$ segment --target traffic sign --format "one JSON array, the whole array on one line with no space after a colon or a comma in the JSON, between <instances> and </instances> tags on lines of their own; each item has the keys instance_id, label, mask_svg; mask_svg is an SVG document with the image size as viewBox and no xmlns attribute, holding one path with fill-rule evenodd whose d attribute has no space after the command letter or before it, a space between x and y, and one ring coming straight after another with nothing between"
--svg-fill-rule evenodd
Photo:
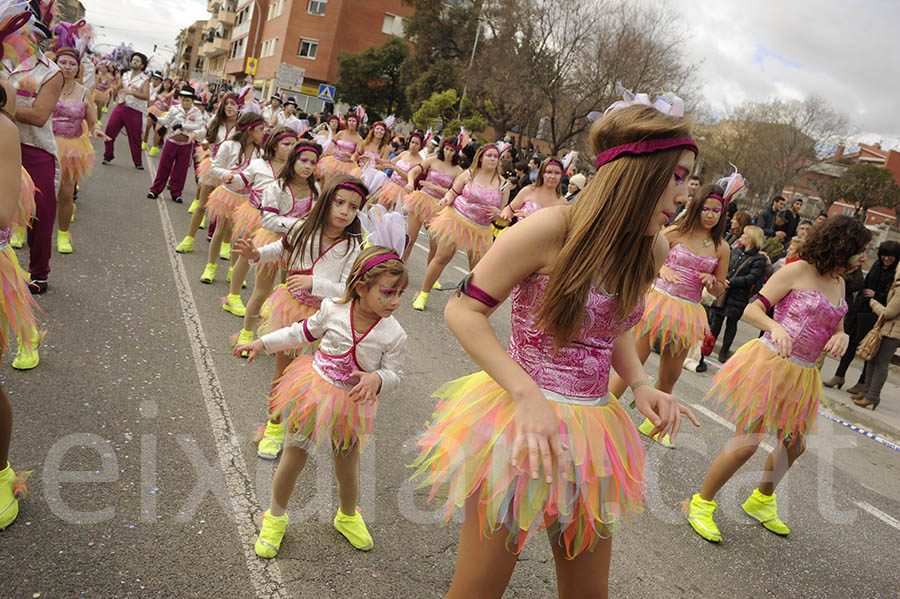
<instances>
[{"instance_id":1,"label":"traffic sign","mask_svg":"<svg viewBox=\"0 0 900 599\"><path fill-rule=\"evenodd\" d=\"M302 87L306 69L285 63L280 63L277 69L275 78L276 87L287 89L298 90Z\"/></svg>"},{"instance_id":2,"label":"traffic sign","mask_svg":"<svg viewBox=\"0 0 900 599\"><path fill-rule=\"evenodd\" d=\"M320 84L317 97L321 100L332 103L334 102L335 92L335 87L324 84Z\"/></svg>"},{"instance_id":3,"label":"traffic sign","mask_svg":"<svg viewBox=\"0 0 900 599\"><path fill-rule=\"evenodd\" d=\"M248 57L245 69L245 73L254 76L256 75L258 60L258 58Z\"/></svg>"}]
</instances>

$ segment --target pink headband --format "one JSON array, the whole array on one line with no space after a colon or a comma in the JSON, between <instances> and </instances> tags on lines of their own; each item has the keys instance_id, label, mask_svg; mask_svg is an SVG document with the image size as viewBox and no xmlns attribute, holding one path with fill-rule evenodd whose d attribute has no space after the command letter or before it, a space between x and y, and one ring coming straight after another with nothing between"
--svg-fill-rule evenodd
<instances>
[{"instance_id":1,"label":"pink headband","mask_svg":"<svg viewBox=\"0 0 900 599\"><path fill-rule=\"evenodd\" d=\"M559 160L554 159L552 160L548 161L544 168L546 172L546 168L553 164L555 164L559 166L563 171L565 171L565 167L563 165Z\"/></svg>"},{"instance_id":2,"label":"pink headband","mask_svg":"<svg viewBox=\"0 0 900 599\"><path fill-rule=\"evenodd\" d=\"M695 156L699 153L695 142L689 138L663 138L643 141L617 146L608 149L598 155L596 161L596 168L615 160L620 157L627 154L634 155L642 155L670 149L679 148L687 149L693 152Z\"/></svg>"},{"instance_id":3,"label":"pink headband","mask_svg":"<svg viewBox=\"0 0 900 599\"><path fill-rule=\"evenodd\" d=\"M367 199L367 194L363 188L356 184L351 182L342 182L337 185L335 189L345 189L353 191L359 194L363 199L360 208L364 205Z\"/></svg>"},{"instance_id":4,"label":"pink headband","mask_svg":"<svg viewBox=\"0 0 900 599\"><path fill-rule=\"evenodd\" d=\"M318 158L321 154L321 148L317 145L299 145L301 146L296 146L298 154L306 151L310 151L316 154Z\"/></svg>"},{"instance_id":5,"label":"pink headband","mask_svg":"<svg viewBox=\"0 0 900 599\"><path fill-rule=\"evenodd\" d=\"M277 142L283 139L287 138L291 138L298 139L298 135L296 133L292 133L288 132L290 133L284 133L276 137L275 141ZM316 151L312 148L308 148L310 149L314 151Z\"/></svg>"},{"instance_id":6,"label":"pink headband","mask_svg":"<svg viewBox=\"0 0 900 599\"><path fill-rule=\"evenodd\" d=\"M712 198L717 199L721 201L723 205L723 208L727 206L729 204L729 200L728 200L721 196L717 194L710 194L706 197L708 198Z\"/></svg>"},{"instance_id":7,"label":"pink headband","mask_svg":"<svg viewBox=\"0 0 900 599\"><path fill-rule=\"evenodd\" d=\"M490 149L492 149L496 150L499 155L500 151L499 149L496 145L492 144L485 145L482 151L482 156L487 153Z\"/></svg>"},{"instance_id":8,"label":"pink headband","mask_svg":"<svg viewBox=\"0 0 900 599\"><path fill-rule=\"evenodd\" d=\"M360 272L360 275L364 274L372 268L384 262L391 260L396 260L402 262L399 256L393 253L389 253L373 257L366 262Z\"/></svg>"},{"instance_id":9,"label":"pink headband","mask_svg":"<svg viewBox=\"0 0 900 599\"><path fill-rule=\"evenodd\" d=\"M64 47L57 50L56 51L57 58L63 55L67 55L73 58L76 62L80 62L80 58L76 50L68 47Z\"/></svg>"},{"instance_id":10,"label":"pink headband","mask_svg":"<svg viewBox=\"0 0 900 599\"><path fill-rule=\"evenodd\" d=\"M260 118L244 125L238 128L240 132L252 128L261 124L265 124L265 120L260 117Z\"/></svg>"}]
</instances>

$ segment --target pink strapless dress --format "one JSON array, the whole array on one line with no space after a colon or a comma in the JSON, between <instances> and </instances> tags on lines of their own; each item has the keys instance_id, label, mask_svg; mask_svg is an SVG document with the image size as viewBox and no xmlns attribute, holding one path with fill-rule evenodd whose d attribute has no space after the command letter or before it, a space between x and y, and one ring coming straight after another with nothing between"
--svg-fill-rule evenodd
<instances>
[{"instance_id":1,"label":"pink strapless dress","mask_svg":"<svg viewBox=\"0 0 900 599\"><path fill-rule=\"evenodd\" d=\"M500 189L486 188L471 180L463 188L462 193L456 197L451 205L443 209L433 218L430 228L431 233L439 245L455 247L467 254L473 255L477 261L485 254L493 240L491 226L492 219L488 212L489 207L500 209L502 202L502 195Z\"/></svg>"},{"instance_id":2,"label":"pink strapless dress","mask_svg":"<svg viewBox=\"0 0 900 599\"><path fill-rule=\"evenodd\" d=\"M408 213L413 215L420 221L424 223L429 223L439 211L438 203L443 196L433 189L426 187L422 188L406 195L402 201ZM442 173L434 169L429 169L424 180L447 189L453 184L454 177Z\"/></svg>"},{"instance_id":3,"label":"pink strapless dress","mask_svg":"<svg viewBox=\"0 0 900 599\"><path fill-rule=\"evenodd\" d=\"M388 181L384 183L378 191L370 196L370 200L374 202L385 206L389 208L394 208L402 199L406 195L407 175L414 165L408 162L399 160Z\"/></svg>"},{"instance_id":4,"label":"pink strapless dress","mask_svg":"<svg viewBox=\"0 0 900 599\"><path fill-rule=\"evenodd\" d=\"M74 181L80 181L91 172L95 163L95 154L85 126L86 104L80 100L59 100L52 116L52 126L58 149L62 178L68 178Z\"/></svg>"},{"instance_id":5,"label":"pink strapless dress","mask_svg":"<svg viewBox=\"0 0 900 599\"><path fill-rule=\"evenodd\" d=\"M356 144L349 141L342 140L335 142L335 151L332 153L321 158L318 163L316 169L316 175L318 179L324 183L328 179L334 175L343 174L349 175L358 166L351 161L351 157L356 148Z\"/></svg>"}]
</instances>

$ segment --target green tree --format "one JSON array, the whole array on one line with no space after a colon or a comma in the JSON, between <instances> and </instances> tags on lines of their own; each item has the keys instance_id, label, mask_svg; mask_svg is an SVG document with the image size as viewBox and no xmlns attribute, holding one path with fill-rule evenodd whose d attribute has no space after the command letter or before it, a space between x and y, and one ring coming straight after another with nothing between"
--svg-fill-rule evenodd
<instances>
[{"instance_id":1,"label":"green tree","mask_svg":"<svg viewBox=\"0 0 900 599\"><path fill-rule=\"evenodd\" d=\"M337 99L352 105L363 105L367 110L383 115L394 114L399 118L409 118L410 111L401 74L401 66L410 55L408 43L397 37L392 36L385 43L378 47L372 46L360 53L342 52L338 58L338 66Z\"/></svg>"},{"instance_id":2,"label":"green tree","mask_svg":"<svg viewBox=\"0 0 900 599\"><path fill-rule=\"evenodd\" d=\"M442 137L456 135L462 127L466 129L473 135L482 131L488 126L484 117L477 111L474 103L467 97L459 98L455 89L450 89L442 92L435 92L428 100L424 101L420 107L413 115L413 121L419 127L425 129L431 127L436 129L440 128Z\"/></svg>"},{"instance_id":3,"label":"green tree","mask_svg":"<svg viewBox=\"0 0 900 599\"><path fill-rule=\"evenodd\" d=\"M900 188L889 170L869 164L858 164L848 169L835 183L837 191L844 200L856 206L856 213L864 222L868 209L876 207L883 207L889 209L895 209L900 203Z\"/></svg>"}]
</instances>

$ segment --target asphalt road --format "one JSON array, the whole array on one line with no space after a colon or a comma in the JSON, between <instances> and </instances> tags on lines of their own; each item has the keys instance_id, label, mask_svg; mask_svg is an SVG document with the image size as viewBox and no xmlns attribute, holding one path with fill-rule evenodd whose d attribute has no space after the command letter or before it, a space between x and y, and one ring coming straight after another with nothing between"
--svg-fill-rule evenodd
<instances>
[{"instance_id":1,"label":"asphalt road","mask_svg":"<svg viewBox=\"0 0 900 599\"><path fill-rule=\"evenodd\" d=\"M72 236L75 254L52 256L49 293L39 298L42 327L48 330L38 369L22 373L3 365L2 379L13 403L15 421L11 457L14 468L35 470L16 523L0 535L0 597L214 597L218 598L439 597L449 584L455 559L458 521L441 527L423 497L408 481L416 437L435 405L428 395L444 381L471 372L474 367L442 322L442 309L450 292L433 293L426 313L411 310L412 292L397 316L409 335L406 377L399 393L381 398L373 443L362 459L361 506L376 544L373 552L356 552L330 525L338 502L328 455L316 456L300 480L289 510L291 523L277 560L259 560L252 551L257 522L268 501L274 464L257 458L251 440L263 419L272 360L265 357L250 365L231 356L228 339L241 328L239 319L221 310L219 299L226 294L224 261L213 286L199 283L208 244L198 235L196 252L182 257L171 250L188 225L187 205L145 198L156 162L144 173L131 168L124 139L120 138L116 163L98 167L82 186ZM616 597L897 597L900 580L895 558L900 535L900 453L820 416L809 450L778 489L780 514L793 530L789 538L778 538L744 516L739 505L757 482L765 457L762 451L721 491L717 520L726 540L716 547L695 536L683 518L680 503L696 491L713 456L730 439L730 429L702 399L712 377L685 371L675 393L698 409L703 428L681 434L676 451L650 446L646 512L615 536L610 591ZM527 545L509 587L507 597L555 597L555 575L550 550L543 537ZM416 249L410 265L413 288L424 275L424 252ZM500 309L492 320L503 338L508 338L508 309ZM460 277L464 262L458 259L441 279L448 287ZM742 325L739 339L749 339L753 331ZM651 356L647 371L654 373L657 357Z\"/></svg>"}]
</instances>

